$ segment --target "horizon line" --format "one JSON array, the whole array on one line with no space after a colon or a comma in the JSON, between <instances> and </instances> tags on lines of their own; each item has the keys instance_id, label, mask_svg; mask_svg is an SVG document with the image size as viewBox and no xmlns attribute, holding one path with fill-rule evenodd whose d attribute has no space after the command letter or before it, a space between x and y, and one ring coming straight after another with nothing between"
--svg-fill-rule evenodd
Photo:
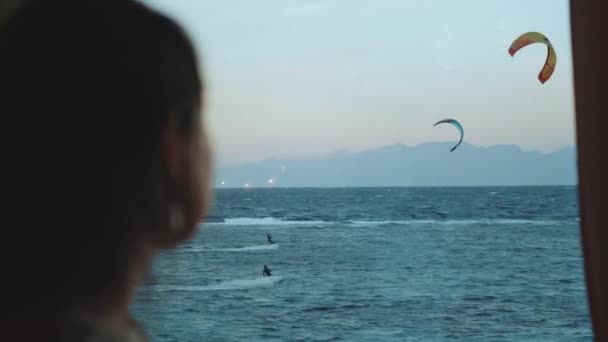
<instances>
[{"instance_id":1,"label":"horizon line","mask_svg":"<svg viewBox=\"0 0 608 342\"><path fill-rule=\"evenodd\" d=\"M280 190L289 189L375 189L398 188L528 188L532 187L536 188L545 187L578 187L578 183L573 184L562 184L540 185L464 185L414 185L408 186L398 185L392 186L388 185L374 186L302 186L252 186L247 187L243 186L239 187L221 187L213 186L211 190L236 190L269 189L267 190L274 189Z\"/></svg>"}]
</instances>

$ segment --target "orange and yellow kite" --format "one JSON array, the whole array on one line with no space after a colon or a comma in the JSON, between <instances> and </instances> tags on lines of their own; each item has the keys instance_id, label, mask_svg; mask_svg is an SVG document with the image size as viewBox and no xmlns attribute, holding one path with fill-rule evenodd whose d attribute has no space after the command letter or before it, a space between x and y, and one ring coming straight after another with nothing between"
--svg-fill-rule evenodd
<instances>
[{"instance_id":1,"label":"orange and yellow kite","mask_svg":"<svg viewBox=\"0 0 608 342\"><path fill-rule=\"evenodd\" d=\"M539 81L544 84L551 76L554 71L556 63L556 54L554 49L547 37L542 34L538 32L528 32L523 34L519 37L513 41L508 51L511 56L514 56L517 51L526 46L535 43L542 43L547 45L547 57L544 65L541 71L538 76Z\"/></svg>"}]
</instances>

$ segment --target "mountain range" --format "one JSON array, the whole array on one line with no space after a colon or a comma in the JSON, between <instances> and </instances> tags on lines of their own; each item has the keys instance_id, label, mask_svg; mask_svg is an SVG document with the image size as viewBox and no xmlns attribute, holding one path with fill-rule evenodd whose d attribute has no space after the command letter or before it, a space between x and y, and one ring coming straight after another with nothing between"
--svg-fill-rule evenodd
<instances>
[{"instance_id":1,"label":"mountain range","mask_svg":"<svg viewBox=\"0 0 608 342\"><path fill-rule=\"evenodd\" d=\"M576 166L576 151L574 147L567 147L551 153L544 153L536 151L525 151L514 145L496 145L488 147L480 147L465 143L453 152L449 152L454 143L431 142L413 146L397 144L359 152L338 151L323 157L307 159L274 159L239 165L217 167L215 174L215 186L219 188L226 187L348 187L379 186L483 186L550 185L573 185L577 183Z\"/></svg>"}]
</instances>

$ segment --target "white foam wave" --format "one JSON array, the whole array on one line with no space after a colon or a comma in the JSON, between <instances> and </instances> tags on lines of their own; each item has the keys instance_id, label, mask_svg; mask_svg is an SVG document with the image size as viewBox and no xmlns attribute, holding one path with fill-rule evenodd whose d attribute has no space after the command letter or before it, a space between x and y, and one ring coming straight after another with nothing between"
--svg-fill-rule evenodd
<instances>
[{"instance_id":1,"label":"white foam wave","mask_svg":"<svg viewBox=\"0 0 608 342\"><path fill-rule=\"evenodd\" d=\"M240 279L223 282L215 285L161 285L149 286L144 289L158 292L175 291L184 291L188 292L209 291L236 290L244 290L258 288L264 288L271 287L283 281L283 277L279 276L273 276L269 277L260 277L252 279Z\"/></svg>"},{"instance_id":2,"label":"white foam wave","mask_svg":"<svg viewBox=\"0 0 608 342\"><path fill-rule=\"evenodd\" d=\"M399 220L377 221L351 221L352 224L358 226L373 226L393 224L408 225L483 225L525 225L523 224L532 225L552 225L567 222L569 221L551 220L540 220L518 219L461 219L459 220Z\"/></svg>"},{"instance_id":3,"label":"white foam wave","mask_svg":"<svg viewBox=\"0 0 608 342\"><path fill-rule=\"evenodd\" d=\"M446 220L424 219L400 220L362 220L340 221L311 221L283 220L269 217L265 218L250 218L244 217L242 218L231 218L219 223L206 223L207 226L213 225L228 226L257 226L266 228L270 227L289 226L316 226L339 225L368 226L377 226L390 224L409 225L504 225L550 225L568 223L575 223L577 219L551 220L519 219L460 219Z\"/></svg>"},{"instance_id":4,"label":"white foam wave","mask_svg":"<svg viewBox=\"0 0 608 342\"><path fill-rule=\"evenodd\" d=\"M274 250L279 249L279 244L266 244L264 245L258 245L241 247L231 248L197 248L183 249L184 251L199 252L248 252L253 251Z\"/></svg>"},{"instance_id":5,"label":"white foam wave","mask_svg":"<svg viewBox=\"0 0 608 342\"><path fill-rule=\"evenodd\" d=\"M262 218L255 218L243 217L241 218L227 218L222 222L214 222L206 223L207 226L214 225L246 226L275 226L298 225L303 226L320 225L330 223L326 221L311 221L289 220L283 220L275 218L270 217Z\"/></svg>"}]
</instances>

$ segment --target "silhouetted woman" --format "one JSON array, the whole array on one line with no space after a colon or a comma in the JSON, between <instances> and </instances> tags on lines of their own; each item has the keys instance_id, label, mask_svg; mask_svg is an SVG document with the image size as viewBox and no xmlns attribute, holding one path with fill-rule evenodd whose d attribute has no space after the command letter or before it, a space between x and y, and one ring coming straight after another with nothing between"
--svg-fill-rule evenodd
<instances>
[{"instance_id":1,"label":"silhouetted woman","mask_svg":"<svg viewBox=\"0 0 608 342\"><path fill-rule=\"evenodd\" d=\"M136 288L157 250L168 248L190 237L206 208L210 159L201 112L203 91L193 47L181 29L174 22L135 2L126 0L37 0L26 2L0 26L0 111L3 122L3 152L2 156L4 208L0 254L3 289L0 300L1 322L0 341L141 341L145 337L129 317L128 308Z\"/></svg>"}]
</instances>

